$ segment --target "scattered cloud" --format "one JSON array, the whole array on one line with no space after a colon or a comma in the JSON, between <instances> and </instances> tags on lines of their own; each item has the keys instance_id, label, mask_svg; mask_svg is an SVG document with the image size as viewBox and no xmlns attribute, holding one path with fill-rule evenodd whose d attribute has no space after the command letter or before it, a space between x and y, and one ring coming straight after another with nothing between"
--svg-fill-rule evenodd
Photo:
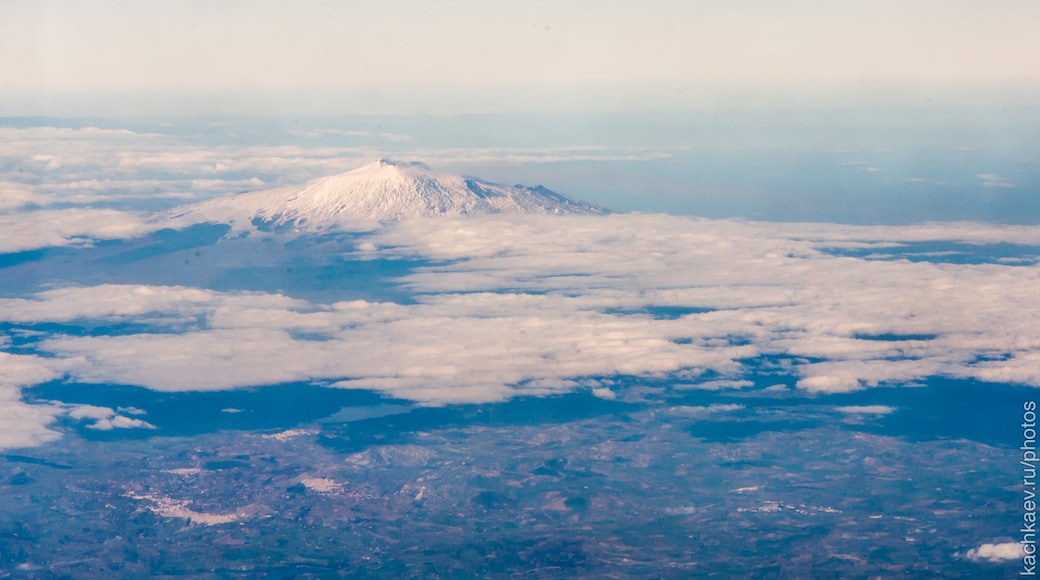
<instances>
[{"instance_id":1,"label":"scattered cloud","mask_svg":"<svg viewBox=\"0 0 1040 580\"><path fill-rule=\"evenodd\" d=\"M27 299L0 299L0 318L10 322L27 322L40 321L67 322L79 319L118 321L134 320L154 325L175 325L193 321L207 312L221 312L227 305L224 300L233 300L235 308L260 309L280 308L289 310L308 308L309 304L275 294L257 293L223 294L203 289L173 286L119 285L98 285L100 286L62 288L40 292Z\"/></svg>"},{"instance_id":2,"label":"scattered cloud","mask_svg":"<svg viewBox=\"0 0 1040 580\"><path fill-rule=\"evenodd\" d=\"M976 548L968 550L966 557L970 560L978 562L985 562L996 563L1015 560L1021 560L1024 555L1023 546L1017 542L996 543L985 543Z\"/></svg>"},{"instance_id":3,"label":"scattered cloud","mask_svg":"<svg viewBox=\"0 0 1040 580\"><path fill-rule=\"evenodd\" d=\"M97 430L107 431L115 429L128 429L135 428L156 429L154 425L140 419L131 418L124 415L120 415L114 410L110 408L88 405L77 405L70 410L68 414L71 419L94 421L86 428Z\"/></svg>"},{"instance_id":4,"label":"scattered cloud","mask_svg":"<svg viewBox=\"0 0 1040 580\"><path fill-rule=\"evenodd\" d=\"M608 400L615 400L617 397L616 393L615 393L608 388L604 388L596 388L591 391L594 396L601 399Z\"/></svg>"},{"instance_id":5,"label":"scattered cloud","mask_svg":"<svg viewBox=\"0 0 1040 580\"><path fill-rule=\"evenodd\" d=\"M673 406L668 409L667 413L693 418L701 418L712 415L723 413L728 413L743 410L746 406L738 404L714 404L705 406Z\"/></svg>"},{"instance_id":6,"label":"scattered cloud","mask_svg":"<svg viewBox=\"0 0 1040 580\"><path fill-rule=\"evenodd\" d=\"M996 174L988 173L976 175L979 180L982 187L991 188L1014 188L1015 186L1012 182Z\"/></svg>"},{"instance_id":7,"label":"scattered cloud","mask_svg":"<svg viewBox=\"0 0 1040 580\"><path fill-rule=\"evenodd\" d=\"M866 405L862 406L846 406L836 407L835 411L848 414L863 414L886 415L895 411L895 408L885 405Z\"/></svg>"},{"instance_id":8,"label":"scattered cloud","mask_svg":"<svg viewBox=\"0 0 1040 580\"><path fill-rule=\"evenodd\" d=\"M753 382L745 380L710 380L701 382L678 384L676 388L707 390L714 391L730 389L740 389L753 386Z\"/></svg>"},{"instance_id":9,"label":"scattered cloud","mask_svg":"<svg viewBox=\"0 0 1040 580\"><path fill-rule=\"evenodd\" d=\"M862 160L854 160L852 161L846 161L840 162L840 166L849 167L860 172L878 172L883 171L876 167L870 162Z\"/></svg>"}]
</instances>

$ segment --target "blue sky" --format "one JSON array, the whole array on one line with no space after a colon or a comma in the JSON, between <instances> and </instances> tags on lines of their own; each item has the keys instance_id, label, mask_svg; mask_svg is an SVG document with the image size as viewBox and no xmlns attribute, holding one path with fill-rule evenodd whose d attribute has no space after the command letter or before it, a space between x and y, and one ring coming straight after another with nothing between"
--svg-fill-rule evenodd
<instances>
[{"instance_id":1,"label":"blue sky","mask_svg":"<svg viewBox=\"0 0 1040 580\"><path fill-rule=\"evenodd\" d=\"M104 112L105 104L118 111L169 107L178 101L185 112L204 113L234 107L254 113L291 108L338 112L453 112L480 109L507 111L527 107L550 109L583 107L670 108L731 102L734 91L748 100L762 89L815 87L824 100L834 92L870 100L885 97L885 87L911 87L936 82L996 95L1010 87L1035 86L1040 78L1040 45L1034 39L1040 4L1016 0L992 2L934 1L829 2L810 0L783 3L752 1L481 2L462 0L435 3L398 0L379 2L181 2L141 3L104 0L92 2L5 2L0 9L0 94L8 114L57 113ZM184 95L197 97L185 106Z\"/></svg>"}]
</instances>

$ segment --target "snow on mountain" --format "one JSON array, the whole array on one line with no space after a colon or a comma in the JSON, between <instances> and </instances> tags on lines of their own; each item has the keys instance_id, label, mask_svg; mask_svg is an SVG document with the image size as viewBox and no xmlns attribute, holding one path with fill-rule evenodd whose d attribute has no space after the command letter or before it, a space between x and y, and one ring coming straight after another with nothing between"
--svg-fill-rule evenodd
<instances>
[{"instance_id":1,"label":"snow on mountain","mask_svg":"<svg viewBox=\"0 0 1040 580\"><path fill-rule=\"evenodd\" d=\"M598 206L558 194L542 187L509 186L486 182L475 178L439 173L419 162L399 162L381 159L345 173L316 179L303 185L229 195L175 209L164 217L173 222L209 222L228 223L238 230L254 227L264 230L321 231L330 228L419 217L509 213L518 214L598 215L610 212Z\"/></svg>"}]
</instances>

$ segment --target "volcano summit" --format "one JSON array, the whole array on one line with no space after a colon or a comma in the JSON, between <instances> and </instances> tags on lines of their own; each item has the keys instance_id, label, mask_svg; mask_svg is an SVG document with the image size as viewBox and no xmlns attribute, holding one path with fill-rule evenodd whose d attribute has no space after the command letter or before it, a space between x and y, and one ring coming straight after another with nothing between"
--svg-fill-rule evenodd
<instances>
[{"instance_id":1,"label":"volcano summit","mask_svg":"<svg viewBox=\"0 0 1040 580\"><path fill-rule=\"evenodd\" d=\"M267 230L315 231L367 222L387 222L419 217L497 214L598 215L610 212L604 208L558 194L543 187L512 186L490 183L476 178L439 173L420 162L402 162L380 159L345 173L316 179L302 185L229 195L179 208L168 214L169 219L229 223L236 229L247 229L248 225Z\"/></svg>"}]
</instances>

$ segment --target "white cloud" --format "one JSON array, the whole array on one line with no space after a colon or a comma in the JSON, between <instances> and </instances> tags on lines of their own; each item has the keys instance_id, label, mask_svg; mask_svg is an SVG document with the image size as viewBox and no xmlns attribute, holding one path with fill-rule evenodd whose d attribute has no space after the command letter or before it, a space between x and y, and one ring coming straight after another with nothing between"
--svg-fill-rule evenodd
<instances>
[{"instance_id":1,"label":"white cloud","mask_svg":"<svg viewBox=\"0 0 1040 580\"><path fill-rule=\"evenodd\" d=\"M702 418L721 413L728 413L736 411L743 410L746 406L738 404L713 404L705 406L675 406L668 408L667 413L692 418Z\"/></svg>"},{"instance_id":2,"label":"white cloud","mask_svg":"<svg viewBox=\"0 0 1040 580\"><path fill-rule=\"evenodd\" d=\"M407 223L375 233L370 244L440 260L462 260L447 266L426 269L403 279L415 290L426 292L509 289L577 293L583 308L637 308L649 304L716 309L670 321L670 337L703 347L718 347L739 336L753 353L826 359L821 363L797 365L801 388L823 392L846 392L885 383L911 382L927 376L942 375L1040 385L1034 361L1040 354L1039 321L1030 305L1040 286L1034 269L996 265L967 265L872 261L830 256L817 249L834 243L963 240L973 243L1011 239L1024 243L1040 236L1040 228L935 223L919 227L855 227L820 224L801 225L728 222L654 216L623 215L592 220L572 217L552 225L524 218L501 218L441 224ZM935 338L913 340L864 340L861 335L929 335ZM980 355L1010 353L1008 360L976 361Z\"/></svg>"},{"instance_id":3,"label":"white cloud","mask_svg":"<svg viewBox=\"0 0 1040 580\"><path fill-rule=\"evenodd\" d=\"M37 197L30 187L30 186L22 184L9 182L0 182L0 212L8 211L21 208L37 202Z\"/></svg>"},{"instance_id":4,"label":"white cloud","mask_svg":"<svg viewBox=\"0 0 1040 580\"><path fill-rule=\"evenodd\" d=\"M206 390L319 378L350 379L336 384L348 388L369 388L428 403L499 400L519 394L546 394L571 391L581 384L567 379L589 375L663 373L695 364L719 368L734 366L730 359L744 352L739 349L692 350L657 336L641 319L617 317L596 312L566 311L569 298L550 296L479 295L410 306L361 302L338 304L304 313L279 307L251 308L247 303L256 296L220 296L207 315L209 328L181 334L148 334L106 337L57 337L44 341L41 348L74 362L71 371L79 380L138 384L161 390ZM291 334L300 331L320 331L331 340L299 340Z\"/></svg>"},{"instance_id":5,"label":"white cloud","mask_svg":"<svg viewBox=\"0 0 1040 580\"><path fill-rule=\"evenodd\" d=\"M1014 560L1020 560L1024 555L1023 546L1015 542L1008 542L996 544L985 543L976 548L968 550L966 555L969 560L995 563Z\"/></svg>"},{"instance_id":6,"label":"white cloud","mask_svg":"<svg viewBox=\"0 0 1040 580\"><path fill-rule=\"evenodd\" d=\"M615 400L617 397L616 393L615 393L608 388L602 387L591 390L591 392L595 397L606 400Z\"/></svg>"},{"instance_id":7,"label":"white cloud","mask_svg":"<svg viewBox=\"0 0 1040 580\"><path fill-rule=\"evenodd\" d=\"M38 344L78 381L136 384L164 391L211 390L312 379L325 380L338 387L371 389L429 404L502 400L517 395L543 395L599 387L581 379L618 374L673 377L678 385L715 389L748 387L743 360L783 356L774 363L798 379L798 388L821 393L844 392L886 384L911 384L935 375L1040 385L1040 315L1033 306L1040 289L1036 267L871 261L830 255L818 249L831 244L891 243L914 239L1026 239L1040 237L1040 228L964 227L938 224L916 228L857 228L822 224L804 227L646 215L616 215L603 218L514 217L420 220L386 226L371 234L361 255L408 255L448 262L419 269L399 281L419 293L414 304L356 301L322 305L266 293L226 293L180 287L108 286L51 290L23 299L0 299L0 318L20 322L90 319L133 321L174 327L183 333L85 337L54 335ZM679 315L654 317L652 307L679 307Z\"/></svg>"},{"instance_id":8,"label":"white cloud","mask_svg":"<svg viewBox=\"0 0 1040 580\"><path fill-rule=\"evenodd\" d=\"M48 428L63 412L62 408L52 405L30 405L22 401L20 387L35 384L57 378L61 375L51 368L45 359L26 355L18 355L0 352L0 449L5 449L37 446L61 438L60 433Z\"/></svg>"},{"instance_id":9,"label":"white cloud","mask_svg":"<svg viewBox=\"0 0 1040 580\"><path fill-rule=\"evenodd\" d=\"M895 408L885 405L866 405L862 406L846 406L836 407L835 411L848 414L865 414L886 415L895 411Z\"/></svg>"},{"instance_id":10,"label":"white cloud","mask_svg":"<svg viewBox=\"0 0 1040 580\"><path fill-rule=\"evenodd\" d=\"M74 419L90 419L97 420L110 417L115 415L115 411L111 408L88 405L77 405L69 412L69 416Z\"/></svg>"},{"instance_id":11,"label":"white cloud","mask_svg":"<svg viewBox=\"0 0 1040 580\"><path fill-rule=\"evenodd\" d=\"M273 294L253 293L224 294L197 288L170 286L124 285L110 284L88 287L71 287L44 291L25 299L0 299L0 318L12 322L24 322L41 321L66 322L78 319L118 321L131 320L156 324L174 324L195 321L198 316L208 313L215 317L222 317L229 307L236 309L243 315L260 310L281 309L289 316L297 309L311 308L308 303Z\"/></svg>"},{"instance_id":12,"label":"white cloud","mask_svg":"<svg viewBox=\"0 0 1040 580\"><path fill-rule=\"evenodd\" d=\"M981 187L992 188L1014 188L1015 184L997 174L989 173L985 173L975 176L979 179Z\"/></svg>"},{"instance_id":13,"label":"white cloud","mask_svg":"<svg viewBox=\"0 0 1040 580\"><path fill-rule=\"evenodd\" d=\"M45 210L15 213L0 214L0 253L11 253L41 248L84 244L93 239L122 239L140 236L162 228L161 224L149 223L144 215L135 213L112 210L86 209L68 209L64 210Z\"/></svg>"},{"instance_id":14,"label":"white cloud","mask_svg":"<svg viewBox=\"0 0 1040 580\"><path fill-rule=\"evenodd\" d=\"M32 447L57 440L61 437L60 433L48 428L63 411L55 406L26 404L20 400L21 394L19 389L9 385L0 384L0 449Z\"/></svg>"},{"instance_id":15,"label":"white cloud","mask_svg":"<svg viewBox=\"0 0 1040 580\"><path fill-rule=\"evenodd\" d=\"M683 383L675 385L677 388L686 389L694 389L715 391L729 389L740 389L753 386L754 382L743 380L712 380L693 383Z\"/></svg>"},{"instance_id":16,"label":"white cloud","mask_svg":"<svg viewBox=\"0 0 1040 580\"><path fill-rule=\"evenodd\" d=\"M127 417L119 414L111 408L88 405L76 405L67 413L72 419L94 421L86 428L97 430L107 431L115 429L125 429L136 428L155 429L155 426L143 420Z\"/></svg>"}]
</instances>

